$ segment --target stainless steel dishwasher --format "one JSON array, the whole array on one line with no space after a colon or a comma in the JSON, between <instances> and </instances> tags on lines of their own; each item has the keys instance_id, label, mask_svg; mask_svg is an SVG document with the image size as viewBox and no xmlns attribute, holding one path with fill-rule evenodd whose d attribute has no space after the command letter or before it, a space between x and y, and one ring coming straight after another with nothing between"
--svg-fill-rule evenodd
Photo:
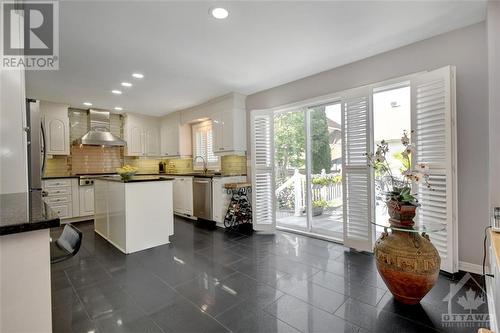
<instances>
[{"instance_id":1,"label":"stainless steel dishwasher","mask_svg":"<svg viewBox=\"0 0 500 333\"><path fill-rule=\"evenodd\" d=\"M193 180L193 212L195 217L207 220L212 220L212 178L199 178L195 177Z\"/></svg>"}]
</instances>

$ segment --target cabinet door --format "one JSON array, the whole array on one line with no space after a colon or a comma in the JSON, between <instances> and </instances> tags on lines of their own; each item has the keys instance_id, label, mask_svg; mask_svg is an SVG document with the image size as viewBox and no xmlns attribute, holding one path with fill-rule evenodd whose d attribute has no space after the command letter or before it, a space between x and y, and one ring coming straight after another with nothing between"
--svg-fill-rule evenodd
<instances>
[{"instance_id":1,"label":"cabinet door","mask_svg":"<svg viewBox=\"0 0 500 333\"><path fill-rule=\"evenodd\" d=\"M180 156L179 147L179 126L176 124L171 122L162 124L161 139L161 156Z\"/></svg>"},{"instance_id":2,"label":"cabinet door","mask_svg":"<svg viewBox=\"0 0 500 333\"><path fill-rule=\"evenodd\" d=\"M54 155L69 155L69 120L66 115L66 120L62 117L55 117L51 115L46 115L45 118L46 145L47 154Z\"/></svg>"},{"instance_id":3,"label":"cabinet door","mask_svg":"<svg viewBox=\"0 0 500 333\"><path fill-rule=\"evenodd\" d=\"M212 189L213 195L212 193L213 207L212 206L213 213L213 220L218 223L222 223L223 221L221 211L222 202L222 198L220 194L222 191L222 179L215 179L214 177L212 184Z\"/></svg>"},{"instance_id":4,"label":"cabinet door","mask_svg":"<svg viewBox=\"0 0 500 333\"><path fill-rule=\"evenodd\" d=\"M92 186L81 186L79 189L79 198L80 216L94 215L94 187Z\"/></svg>"},{"instance_id":5,"label":"cabinet door","mask_svg":"<svg viewBox=\"0 0 500 333\"><path fill-rule=\"evenodd\" d=\"M233 111L232 109L230 110L224 110L222 113L222 151L233 151L234 149L234 140L233 135L234 137L233 116ZM218 150L221 151L221 149Z\"/></svg>"},{"instance_id":6,"label":"cabinet door","mask_svg":"<svg viewBox=\"0 0 500 333\"><path fill-rule=\"evenodd\" d=\"M222 111L218 111L213 114L212 122L213 140L213 152L215 153L222 152L224 149L223 140L224 132L223 117L223 113Z\"/></svg>"},{"instance_id":7,"label":"cabinet door","mask_svg":"<svg viewBox=\"0 0 500 333\"><path fill-rule=\"evenodd\" d=\"M145 130L145 155L148 156L159 156L160 154L160 134L158 128L154 127L150 127Z\"/></svg>"},{"instance_id":8,"label":"cabinet door","mask_svg":"<svg viewBox=\"0 0 500 333\"><path fill-rule=\"evenodd\" d=\"M179 213L183 213L183 207L182 209L183 199L183 193L182 178L174 178L173 185L173 208L174 212Z\"/></svg>"},{"instance_id":9,"label":"cabinet door","mask_svg":"<svg viewBox=\"0 0 500 333\"><path fill-rule=\"evenodd\" d=\"M192 215L193 215L193 178L191 177L185 177L187 178L183 178L183 191L182 208L185 214Z\"/></svg>"},{"instance_id":10,"label":"cabinet door","mask_svg":"<svg viewBox=\"0 0 500 333\"><path fill-rule=\"evenodd\" d=\"M142 156L143 152L143 140L142 127L138 125L133 125L129 127L129 132L127 136L127 155L130 156Z\"/></svg>"}]
</instances>

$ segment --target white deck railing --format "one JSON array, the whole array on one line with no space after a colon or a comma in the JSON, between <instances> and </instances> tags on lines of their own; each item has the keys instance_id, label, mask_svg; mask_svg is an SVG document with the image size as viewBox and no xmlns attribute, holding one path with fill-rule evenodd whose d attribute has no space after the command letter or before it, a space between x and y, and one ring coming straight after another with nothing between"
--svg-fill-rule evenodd
<instances>
[{"instance_id":1,"label":"white deck railing","mask_svg":"<svg viewBox=\"0 0 500 333\"><path fill-rule=\"evenodd\" d=\"M294 173L292 176L276 189L275 194L277 196L286 189L291 186L293 187L294 197L294 216L301 216L303 211L306 206L306 176L300 173L298 169L294 169ZM342 183L342 182L325 185L312 185L312 189L311 193L312 197L312 201L325 200L327 202L342 198ZM327 176L323 169L321 176Z\"/></svg>"}]
</instances>

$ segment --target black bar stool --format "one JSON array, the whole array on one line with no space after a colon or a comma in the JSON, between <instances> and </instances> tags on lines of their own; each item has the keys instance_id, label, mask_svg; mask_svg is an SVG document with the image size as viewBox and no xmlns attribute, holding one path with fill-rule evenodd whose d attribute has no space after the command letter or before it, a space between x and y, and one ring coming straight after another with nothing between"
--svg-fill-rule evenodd
<instances>
[{"instance_id":1,"label":"black bar stool","mask_svg":"<svg viewBox=\"0 0 500 333\"><path fill-rule=\"evenodd\" d=\"M51 239L50 246L50 250L51 264L57 263L63 261L72 257L77 254L80 248L82 241L83 236L81 231L77 229L77 228L70 224L66 224L60 237L54 242Z\"/></svg>"}]
</instances>

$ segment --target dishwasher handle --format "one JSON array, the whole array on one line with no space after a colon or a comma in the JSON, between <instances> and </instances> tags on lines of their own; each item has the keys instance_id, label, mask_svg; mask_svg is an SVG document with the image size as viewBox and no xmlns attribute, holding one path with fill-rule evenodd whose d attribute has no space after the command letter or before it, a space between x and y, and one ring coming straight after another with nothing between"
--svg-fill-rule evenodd
<instances>
[{"instance_id":1,"label":"dishwasher handle","mask_svg":"<svg viewBox=\"0 0 500 333\"><path fill-rule=\"evenodd\" d=\"M203 180L195 179L194 182L196 183L207 184L211 182L210 180Z\"/></svg>"}]
</instances>

